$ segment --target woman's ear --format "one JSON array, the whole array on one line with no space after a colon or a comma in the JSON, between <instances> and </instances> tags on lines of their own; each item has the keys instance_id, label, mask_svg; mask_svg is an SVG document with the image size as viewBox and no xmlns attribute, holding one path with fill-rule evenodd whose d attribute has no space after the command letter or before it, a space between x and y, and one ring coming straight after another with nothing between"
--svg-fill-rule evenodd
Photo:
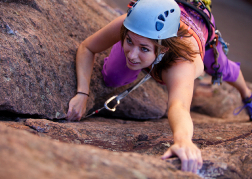
<instances>
[{"instance_id":1,"label":"woman's ear","mask_svg":"<svg viewBox=\"0 0 252 179\"><path fill-rule=\"evenodd\" d=\"M165 53L168 52L169 48L167 47L166 47L162 49L161 52L161 53Z\"/></svg>"}]
</instances>

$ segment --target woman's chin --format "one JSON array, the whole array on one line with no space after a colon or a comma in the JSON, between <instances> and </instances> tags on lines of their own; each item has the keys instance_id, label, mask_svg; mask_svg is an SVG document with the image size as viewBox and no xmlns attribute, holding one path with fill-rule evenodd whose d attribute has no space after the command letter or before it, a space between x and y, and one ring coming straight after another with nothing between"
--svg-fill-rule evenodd
<instances>
[{"instance_id":1,"label":"woman's chin","mask_svg":"<svg viewBox=\"0 0 252 179\"><path fill-rule=\"evenodd\" d=\"M126 63L127 67L132 70L138 70L143 69L138 66L140 65L131 65L128 63Z\"/></svg>"}]
</instances>

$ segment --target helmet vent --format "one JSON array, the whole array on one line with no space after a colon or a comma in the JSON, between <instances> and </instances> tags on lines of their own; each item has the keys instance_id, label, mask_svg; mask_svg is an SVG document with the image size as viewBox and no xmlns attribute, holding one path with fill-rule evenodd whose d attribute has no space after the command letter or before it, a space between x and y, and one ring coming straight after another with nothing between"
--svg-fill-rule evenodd
<instances>
[{"instance_id":1,"label":"helmet vent","mask_svg":"<svg viewBox=\"0 0 252 179\"><path fill-rule=\"evenodd\" d=\"M171 9L170 12L172 13L176 10L173 9Z\"/></svg>"},{"instance_id":2,"label":"helmet vent","mask_svg":"<svg viewBox=\"0 0 252 179\"><path fill-rule=\"evenodd\" d=\"M159 20L164 21L165 21L165 19L163 15L161 13L158 17Z\"/></svg>"},{"instance_id":3,"label":"helmet vent","mask_svg":"<svg viewBox=\"0 0 252 179\"><path fill-rule=\"evenodd\" d=\"M156 25L156 30L158 31L163 30L161 29L165 26L164 25L162 22L158 22L157 20Z\"/></svg>"},{"instance_id":4,"label":"helmet vent","mask_svg":"<svg viewBox=\"0 0 252 179\"><path fill-rule=\"evenodd\" d=\"M169 11L165 11L164 13L166 18L167 17L169 13Z\"/></svg>"}]
</instances>

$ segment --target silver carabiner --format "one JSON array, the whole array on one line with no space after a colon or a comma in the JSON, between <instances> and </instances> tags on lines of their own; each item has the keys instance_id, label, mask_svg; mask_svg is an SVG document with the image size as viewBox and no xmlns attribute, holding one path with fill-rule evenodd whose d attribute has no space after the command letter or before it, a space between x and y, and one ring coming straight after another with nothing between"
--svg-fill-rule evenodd
<instances>
[{"instance_id":1,"label":"silver carabiner","mask_svg":"<svg viewBox=\"0 0 252 179\"><path fill-rule=\"evenodd\" d=\"M112 108L109 108L108 105L111 101L115 99L118 95L114 95L116 96L113 96L107 100L104 104L104 107L108 110L112 111L113 113L115 111L117 106L120 104L120 100L117 100L117 104L114 104L116 105Z\"/></svg>"}]
</instances>

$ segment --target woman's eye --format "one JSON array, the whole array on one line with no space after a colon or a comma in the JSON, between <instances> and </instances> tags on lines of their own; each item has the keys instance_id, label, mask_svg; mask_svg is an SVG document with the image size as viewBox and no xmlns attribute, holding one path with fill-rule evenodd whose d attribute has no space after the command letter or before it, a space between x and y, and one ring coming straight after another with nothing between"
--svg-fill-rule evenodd
<instances>
[{"instance_id":1,"label":"woman's eye","mask_svg":"<svg viewBox=\"0 0 252 179\"><path fill-rule=\"evenodd\" d=\"M149 49L145 48L146 47L141 47L141 50L144 52L149 52Z\"/></svg>"},{"instance_id":2,"label":"woman's eye","mask_svg":"<svg viewBox=\"0 0 252 179\"><path fill-rule=\"evenodd\" d=\"M130 38L126 38L127 43L132 44L132 42Z\"/></svg>"}]
</instances>

